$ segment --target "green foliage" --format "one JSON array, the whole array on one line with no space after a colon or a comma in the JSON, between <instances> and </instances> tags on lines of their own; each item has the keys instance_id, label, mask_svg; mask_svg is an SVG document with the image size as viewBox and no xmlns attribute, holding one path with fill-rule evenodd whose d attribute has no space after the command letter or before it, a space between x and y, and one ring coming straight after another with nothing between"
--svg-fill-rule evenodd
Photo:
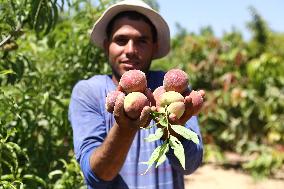
<instances>
[{"instance_id":1,"label":"green foliage","mask_svg":"<svg viewBox=\"0 0 284 189\"><path fill-rule=\"evenodd\" d=\"M25 187L27 182L30 183L30 186L38 186L45 187L46 185L45 181L41 178L36 175L29 173L30 165L28 154L26 149L22 149L19 145L11 140L9 140L17 135L17 130L13 121L15 119L21 119L18 113L19 109L18 105L12 97L5 94L0 87L0 102L1 106L0 123L0 181L0 188L21 188ZM8 127L6 123L9 123L12 122L13 127Z\"/></svg>"},{"instance_id":2,"label":"green foliage","mask_svg":"<svg viewBox=\"0 0 284 189\"><path fill-rule=\"evenodd\" d=\"M163 146L158 146L152 153L148 161L146 162L142 162L147 165L148 165L148 167L144 173L143 174L143 175L146 174L153 164L158 161L160 152L162 151ZM162 144L165 145L166 145L166 143Z\"/></svg>"},{"instance_id":3,"label":"green foliage","mask_svg":"<svg viewBox=\"0 0 284 189\"><path fill-rule=\"evenodd\" d=\"M154 134L150 134L149 136L145 138L145 141L150 142L152 142L158 140L163 136L164 132L162 128L157 128L155 133Z\"/></svg>"},{"instance_id":4,"label":"green foliage","mask_svg":"<svg viewBox=\"0 0 284 189\"><path fill-rule=\"evenodd\" d=\"M259 146L252 145L251 149L250 147L250 152L254 154L255 158L254 160L243 164L243 168L248 171L257 179L261 179L274 173L279 169L281 169L284 162L284 156L283 149L275 149L269 148L266 146L261 145Z\"/></svg>"},{"instance_id":5,"label":"green foliage","mask_svg":"<svg viewBox=\"0 0 284 189\"><path fill-rule=\"evenodd\" d=\"M192 140L195 144L199 144L199 140L197 134L194 132L180 125L171 125L171 128L177 133L183 137L188 140Z\"/></svg>"},{"instance_id":6,"label":"green foliage","mask_svg":"<svg viewBox=\"0 0 284 189\"><path fill-rule=\"evenodd\" d=\"M216 38L210 27L201 29L200 34L191 34L182 29L179 34L172 39L172 51L167 57L159 61L154 62L152 69L162 68L164 71L173 68L180 68L187 72L189 76L192 88L195 89L201 88L206 90L206 94L204 107L199 118L206 149L205 159L213 158L219 162L221 162L225 159L221 152L227 151L231 151L247 155L255 153L249 149L252 143L257 146L263 145L271 151L275 151L275 146L279 145L283 147L284 141L284 111L284 84L283 80L284 70L283 50L284 45L276 40L283 40L284 34L275 33L268 28L266 23L256 11L252 7L252 20L248 25L250 26L253 36L250 41L244 41L240 32L234 29L232 32L224 34L223 38ZM281 158L280 153L274 153L267 158L262 158L263 150L258 157L253 160L247 165L243 167L253 174L258 174L264 176L268 176L274 172L271 169L281 168L280 164L283 165Z\"/></svg>"},{"instance_id":7,"label":"green foliage","mask_svg":"<svg viewBox=\"0 0 284 189\"><path fill-rule=\"evenodd\" d=\"M188 129L181 125L172 125L169 121L169 113L167 110L167 106L165 106L165 111L161 112L157 112L155 111L151 113L152 118L157 122L156 126L158 127L155 132L154 134L149 134L149 136L145 138L146 143L147 142L152 142L161 139L164 135L164 141L162 145L157 147L152 153L148 162L142 162L148 166L146 170L143 174L146 174L153 164L156 163L156 168L166 160L166 155L169 150L170 146L181 165L185 170L185 155L183 146L178 138L177 138L171 134L170 130L174 131L182 137L188 140L190 140L196 144L199 144L199 139L196 133ZM148 129L152 127L147 127L149 128L145 128L143 129Z\"/></svg>"},{"instance_id":8,"label":"green foliage","mask_svg":"<svg viewBox=\"0 0 284 189\"><path fill-rule=\"evenodd\" d=\"M80 169L79 165L75 159L76 158L72 158L70 162L71 163L69 163L62 159L61 162L62 162L64 166L63 171L62 169L58 169L53 171L48 174L49 180L50 178L51 183L53 183L55 184L50 186L55 189L65 189L72 188L85 189L86 187L83 181L83 174Z\"/></svg>"},{"instance_id":9,"label":"green foliage","mask_svg":"<svg viewBox=\"0 0 284 189\"><path fill-rule=\"evenodd\" d=\"M184 149L180 141L175 137L171 135L169 139L169 143L171 147L174 151L175 156L177 157L179 161L183 168L184 170L185 168L185 160Z\"/></svg>"},{"instance_id":10,"label":"green foliage","mask_svg":"<svg viewBox=\"0 0 284 189\"><path fill-rule=\"evenodd\" d=\"M88 32L95 20L103 9L103 4L95 7L88 1L34 1L9 1L1 5L1 20L0 83L0 101L1 147L1 153L5 159L1 163L1 185L27 188L80 188L83 184L83 177L74 159L69 163L68 159L73 159L72 131L68 119L68 105L72 88L78 80L91 77L95 74L109 72L103 52L90 44ZM54 170L62 170L62 174L50 177L50 172L54 173ZM19 17L23 11L22 19L12 16L11 11ZM6 139L7 131L16 130ZM62 12L64 3L68 4L66 11ZM11 22L7 20L14 18ZM20 22L19 28L16 27ZM19 30L20 35L16 34ZM64 161L64 167L61 166Z\"/></svg>"},{"instance_id":11,"label":"green foliage","mask_svg":"<svg viewBox=\"0 0 284 189\"><path fill-rule=\"evenodd\" d=\"M268 28L266 23L259 14L253 7L250 7L250 11L253 18L253 21L249 23L248 24L248 28L252 31L253 35L253 39L251 42L251 51L252 55L259 55L265 51L268 45Z\"/></svg>"}]
</instances>

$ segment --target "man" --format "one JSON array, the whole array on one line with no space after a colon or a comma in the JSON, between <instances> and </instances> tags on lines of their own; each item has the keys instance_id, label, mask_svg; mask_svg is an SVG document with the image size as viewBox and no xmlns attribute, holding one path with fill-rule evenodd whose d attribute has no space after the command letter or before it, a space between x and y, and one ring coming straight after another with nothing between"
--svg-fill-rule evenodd
<instances>
[{"instance_id":1,"label":"man","mask_svg":"<svg viewBox=\"0 0 284 189\"><path fill-rule=\"evenodd\" d=\"M88 188L96 188L103 189L107 188L120 189L133 189L137 188L154 189L180 189L184 188L183 175L192 173L201 164L202 160L203 148L197 118L190 113L191 99L187 99L187 116L186 120L173 120L186 126L197 133L201 144L196 145L191 141L180 139L185 150L186 162L186 170L184 170L171 149L167 154L167 160L157 168L153 167L145 175L141 175L148 167L140 162L146 162L156 147L162 144L163 140L160 140L150 143L143 141L150 133L154 133L156 128L154 127L148 130L140 130L139 127L144 127L149 124L149 120L150 107L145 107L141 114L141 117L136 120L131 119L126 116L123 110L123 97L119 96L116 103L114 114L108 113L105 108L105 99L107 93L116 89L120 78L124 72L128 70L137 69L146 73L148 86L152 91L162 85L164 73L148 71L152 60L153 59L164 57L169 52L170 42L170 38L168 25L160 15L146 4L139 0L126 0L113 5L107 9L94 25L91 35L92 41L98 46L104 49L110 65L112 69L112 75L97 75L87 80L83 80L77 83L73 90L69 110L69 119L72 125L74 138L74 146L76 157L82 169ZM152 120L150 124L155 124Z\"/></svg>"}]
</instances>

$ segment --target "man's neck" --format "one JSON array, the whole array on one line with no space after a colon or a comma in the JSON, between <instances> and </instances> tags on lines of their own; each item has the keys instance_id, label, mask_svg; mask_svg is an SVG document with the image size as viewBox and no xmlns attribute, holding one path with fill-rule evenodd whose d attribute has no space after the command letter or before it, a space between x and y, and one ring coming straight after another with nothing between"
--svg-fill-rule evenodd
<instances>
[{"instance_id":1,"label":"man's neck","mask_svg":"<svg viewBox=\"0 0 284 189\"><path fill-rule=\"evenodd\" d=\"M113 73L112 76L112 80L116 86L118 85L119 81L119 80Z\"/></svg>"}]
</instances>

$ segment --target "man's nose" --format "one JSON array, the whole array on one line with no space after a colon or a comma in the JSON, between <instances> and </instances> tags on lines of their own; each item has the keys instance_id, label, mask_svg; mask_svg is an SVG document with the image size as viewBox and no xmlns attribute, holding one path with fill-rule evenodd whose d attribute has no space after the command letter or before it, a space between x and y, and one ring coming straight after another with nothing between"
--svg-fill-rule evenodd
<instances>
[{"instance_id":1,"label":"man's nose","mask_svg":"<svg viewBox=\"0 0 284 189\"><path fill-rule=\"evenodd\" d=\"M126 54L135 54L136 52L136 50L135 45L133 40L129 40L125 48Z\"/></svg>"}]
</instances>

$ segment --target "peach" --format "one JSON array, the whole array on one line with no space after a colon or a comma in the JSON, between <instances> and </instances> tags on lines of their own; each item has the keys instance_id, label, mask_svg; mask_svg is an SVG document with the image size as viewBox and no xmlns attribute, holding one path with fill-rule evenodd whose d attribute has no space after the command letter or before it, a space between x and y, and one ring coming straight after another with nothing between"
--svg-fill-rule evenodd
<instances>
[{"instance_id":1,"label":"peach","mask_svg":"<svg viewBox=\"0 0 284 189\"><path fill-rule=\"evenodd\" d=\"M160 96L160 106L165 107L163 106L169 105L174 102L184 102L184 98L180 93L173 91L168 91L164 93Z\"/></svg>"},{"instance_id":2,"label":"peach","mask_svg":"<svg viewBox=\"0 0 284 189\"><path fill-rule=\"evenodd\" d=\"M170 114L171 113L175 114L178 119L182 116L185 110L185 106L184 102L175 102L171 103L167 108L167 110Z\"/></svg>"},{"instance_id":3,"label":"peach","mask_svg":"<svg viewBox=\"0 0 284 189\"><path fill-rule=\"evenodd\" d=\"M132 92L128 94L127 94L124 100L124 109L127 116L133 119L137 119L139 118L142 111L145 106L149 106L150 105L149 101L145 95L143 93L139 92Z\"/></svg>"},{"instance_id":4,"label":"peach","mask_svg":"<svg viewBox=\"0 0 284 189\"><path fill-rule=\"evenodd\" d=\"M156 88L153 93L154 98L156 103L156 106L160 106L160 98L162 94L166 92L166 91L163 86L159 86L161 87Z\"/></svg>"},{"instance_id":5,"label":"peach","mask_svg":"<svg viewBox=\"0 0 284 189\"><path fill-rule=\"evenodd\" d=\"M188 79L189 81L187 74L183 71L179 69L173 69L171 70L170 70L165 74L163 82L163 85L166 91L174 91L178 92L182 94L188 87Z\"/></svg>"},{"instance_id":6,"label":"peach","mask_svg":"<svg viewBox=\"0 0 284 189\"><path fill-rule=\"evenodd\" d=\"M118 95L121 94L125 95L124 94L124 93L120 91L112 91L108 93L106 99L105 107L108 112L112 113L114 110L115 103Z\"/></svg>"},{"instance_id":7,"label":"peach","mask_svg":"<svg viewBox=\"0 0 284 189\"><path fill-rule=\"evenodd\" d=\"M139 70L128 70L130 71L126 71L122 76L119 82L119 85L122 87L123 91L127 93L127 94L133 92L144 92L147 86L147 82L145 73Z\"/></svg>"}]
</instances>

